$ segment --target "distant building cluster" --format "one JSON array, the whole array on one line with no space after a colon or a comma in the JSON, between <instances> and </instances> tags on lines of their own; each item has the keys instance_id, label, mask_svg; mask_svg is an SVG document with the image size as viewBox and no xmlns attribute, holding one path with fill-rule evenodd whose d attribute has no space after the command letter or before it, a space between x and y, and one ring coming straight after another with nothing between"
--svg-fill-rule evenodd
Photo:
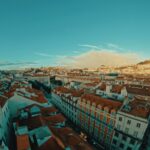
<instances>
[{"instance_id":1,"label":"distant building cluster","mask_svg":"<svg viewBox=\"0 0 150 150\"><path fill-rule=\"evenodd\" d=\"M142 149L146 150L150 150L150 77L143 75L138 75L111 73L101 73L96 71L84 69L75 69L51 68L47 69L44 68L40 69L33 69L22 71L7 71L0 72L0 149L5 150L76 150L138 150ZM52 89L50 91L46 91L42 88L33 87L32 83L35 82L44 85Z\"/></svg>"}]
</instances>

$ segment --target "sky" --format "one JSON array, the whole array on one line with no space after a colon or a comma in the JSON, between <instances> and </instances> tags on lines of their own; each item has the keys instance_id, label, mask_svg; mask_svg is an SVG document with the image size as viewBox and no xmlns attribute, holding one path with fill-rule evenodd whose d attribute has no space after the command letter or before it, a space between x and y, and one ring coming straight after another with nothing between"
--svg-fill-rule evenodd
<instances>
[{"instance_id":1,"label":"sky","mask_svg":"<svg viewBox=\"0 0 150 150\"><path fill-rule=\"evenodd\" d=\"M150 0L74 0L4 0L0 0L0 69L32 67L47 66L63 66L84 67L97 67L101 65L123 65L136 63L150 58L150 8L149 10Z\"/></svg>"}]
</instances>

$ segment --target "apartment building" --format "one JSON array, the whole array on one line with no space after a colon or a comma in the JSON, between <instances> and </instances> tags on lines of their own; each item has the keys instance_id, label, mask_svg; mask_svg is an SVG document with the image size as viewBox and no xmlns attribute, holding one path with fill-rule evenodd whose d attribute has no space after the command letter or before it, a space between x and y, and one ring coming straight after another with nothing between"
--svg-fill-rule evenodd
<instances>
[{"instance_id":1,"label":"apartment building","mask_svg":"<svg viewBox=\"0 0 150 150\"><path fill-rule=\"evenodd\" d=\"M118 111L116 117L115 132L113 136L112 145L112 149L125 150L139 150L144 139L146 141L145 137L149 123L150 115L150 102L140 99L136 99L136 98L134 99L128 103L127 103L123 106L121 110Z\"/></svg>"},{"instance_id":2,"label":"apartment building","mask_svg":"<svg viewBox=\"0 0 150 150\"><path fill-rule=\"evenodd\" d=\"M77 102L82 94L84 93L84 90L73 90L63 87L57 87L57 88L53 90L52 97L52 103L56 105L68 118L76 124L77 122Z\"/></svg>"},{"instance_id":3,"label":"apartment building","mask_svg":"<svg viewBox=\"0 0 150 150\"><path fill-rule=\"evenodd\" d=\"M115 125L116 114L118 109L121 107L122 103L120 102L110 100L102 98L93 94L86 94L80 97L82 98L79 101L78 99L77 108L78 108L77 115L78 125L80 125L83 130L89 135L104 146L105 148L109 149L113 134Z\"/></svg>"},{"instance_id":4,"label":"apartment building","mask_svg":"<svg viewBox=\"0 0 150 150\"><path fill-rule=\"evenodd\" d=\"M114 130L117 110L121 107L122 103L118 101L110 100L102 98L93 94L85 94L80 91L73 91L64 87L59 87L55 89L54 90L52 94L52 103L56 105L63 113L86 133L99 142L108 148L110 146Z\"/></svg>"},{"instance_id":5,"label":"apartment building","mask_svg":"<svg viewBox=\"0 0 150 150\"><path fill-rule=\"evenodd\" d=\"M104 97L114 99L123 101L124 99L128 94L125 86L124 85L112 84L108 83L110 84L107 83L107 84L103 82L102 82L100 86L96 89L96 94L102 96L100 97Z\"/></svg>"},{"instance_id":6,"label":"apartment building","mask_svg":"<svg viewBox=\"0 0 150 150\"><path fill-rule=\"evenodd\" d=\"M52 97L52 103L58 107L64 114L78 126L82 129L83 132L87 134L93 139L102 145L107 149L113 149L136 150L140 149L148 129L149 119L150 105L148 100L142 99L137 99L137 97L130 99L128 99L127 91L125 86L119 85L111 85L101 84L100 88L99 93L95 94L86 94L75 90L69 89L65 87L58 87L53 90ZM117 94L117 99L112 98L112 94ZM109 99L105 97L106 95L113 99ZM121 99L119 99L120 96L124 97ZM74 96L73 93L77 93Z\"/></svg>"},{"instance_id":7,"label":"apartment building","mask_svg":"<svg viewBox=\"0 0 150 150\"><path fill-rule=\"evenodd\" d=\"M4 150L6 149L7 150L8 147L5 145L8 145L9 139L8 140L10 128L10 115L8 107L8 103L7 98L5 98L1 96L0 97L0 148L4 148Z\"/></svg>"},{"instance_id":8,"label":"apartment building","mask_svg":"<svg viewBox=\"0 0 150 150\"><path fill-rule=\"evenodd\" d=\"M50 85L50 76L45 74L32 74L28 75L25 75L23 76L29 80L33 81L37 81L48 86Z\"/></svg>"}]
</instances>

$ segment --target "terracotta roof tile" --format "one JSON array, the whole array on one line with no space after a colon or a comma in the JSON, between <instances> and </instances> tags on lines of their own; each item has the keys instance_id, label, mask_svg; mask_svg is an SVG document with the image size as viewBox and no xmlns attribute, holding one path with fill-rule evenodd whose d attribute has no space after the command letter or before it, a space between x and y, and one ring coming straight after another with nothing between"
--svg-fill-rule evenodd
<instances>
[{"instance_id":1,"label":"terracotta roof tile","mask_svg":"<svg viewBox=\"0 0 150 150\"><path fill-rule=\"evenodd\" d=\"M58 114L56 115L44 117L44 119L47 123L54 124L61 123L67 120L66 119L63 115L60 114Z\"/></svg>"},{"instance_id":2,"label":"terracotta roof tile","mask_svg":"<svg viewBox=\"0 0 150 150\"><path fill-rule=\"evenodd\" d=\"M122 111L132 115L135 116L143 118L148 118L148 117L150 114L150 101L139 99L136 98L128 104L131 108L131 110L127 111L129 110L123 109L122 110Z\"/></svg>"},{"instance_id":3,"label":"terracotta roof tile","mask_svg":"<svg viewBox=\"0 0 150 150\"><path fill-rule=\"evenodd\" d=\"M117 101L106 99L103 98L99 96L97 96L93 94L86 94L82 96L81 99L81 100L85 99L86 101L90 101L91 103L95 103L96 105L97 107L97 105L106 106L110 106L115 109L117 109L121 107L122 103Z\"/></svg>"},{"instance_id":4,"label":"terracotta roof tile","mask_svg":"<svg viewBox=\"0 0 150 150\"><path fill-rule=\"evenodd\" d=\"M24 135L17 135L17 150L28 150L30 148L30 144L28 135L26 134Z\"/></svg>"},{"instance_id":5,"label":"terracotta roof tile","mask_svg":"<svg viewBox=\"0 0 150 150\"><path fill-rule=\"evenodd\" d=\"M51 138L46 142L38 148L34 149L37 150L64 150L56 141L53 137Z\"/></svg>"},{"instance_id":6,"label":"terracotta roof tile","mask_svg":"<svg viewBox=\"0 0 150 150\"><path fill-rule=\"evenodd\" d=\"M42 108L41 109L42 115L46 116L52 113L57 112L59 111L54 107L44 107Z\"/></svg>"}]
</instances>

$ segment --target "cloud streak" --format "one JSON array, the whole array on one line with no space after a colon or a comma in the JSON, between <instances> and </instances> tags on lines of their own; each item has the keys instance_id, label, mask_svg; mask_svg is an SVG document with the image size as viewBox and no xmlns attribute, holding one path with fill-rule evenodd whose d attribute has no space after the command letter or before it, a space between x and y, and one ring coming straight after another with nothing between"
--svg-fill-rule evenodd
<instances>
[{"instance_id":1,"label":"cloud streak","mask_svg":"<svg viewBox=\"0 0 150 150\"><path fill-rule=\"evenodd\" d=\"M38 63L34 62L0 62L0 66L11 66L24 65L36 65Z\"/></svg>"},{"instance_id":2,"label":"cloud streak","mask_svg":"<svg viewBox=\"0 0 150 150\"><path fill-rule=\"evenodd\" d=\"M10 62L6 61L4 62L0 62L0 69L2 70L9 69L7 70L14 69L19 69L33 67L37 66L39 64L36 62Z\"/></svg>"},{"instance_id":3,"label":"cloud streak","mask_svg":"<svg viewBox=\"0 0 150 150\"><path fill-rule=\"evenodd\" d=\"M44 57L52 57L54 56L46 53L36 52L35 51L35 55L41 56Z\"/></svg>"},{"instance_id":4,"label":"cloud streak","mask_svg":"<svg viewBox=\"0 0 150 150\"><path fill-rule=\"evenodd\" d=\"M99 49L99 47L95 45L87 44L79 44L79 46L88 48L93 49Z\"/></svg>"},{"instance_id":5,"label":"cloud streak","mask_svg":"<svg viewBox=\"0 0 150 150\"><path fill-rule=\"evenodd\" d=\"M116 44L110 43L108 43L106 44L108 49L109 49L122 50L120 51L125 50L123 48Z\"/></svg>"}]
</instances>

